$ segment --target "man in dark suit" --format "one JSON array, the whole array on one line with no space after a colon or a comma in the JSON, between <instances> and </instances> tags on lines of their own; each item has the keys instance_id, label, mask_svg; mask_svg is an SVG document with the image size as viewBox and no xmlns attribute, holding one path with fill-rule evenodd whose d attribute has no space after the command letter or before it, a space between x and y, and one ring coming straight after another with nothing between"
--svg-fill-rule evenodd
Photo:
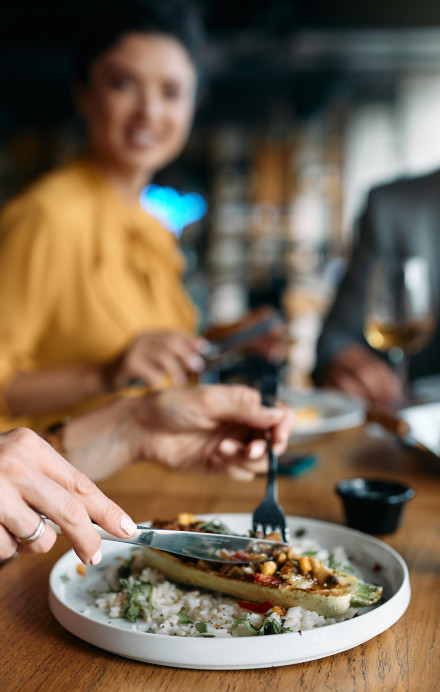
<instances>
[{"instance_id":1,"label":"man in dark suit","mask_svg":"<svg viewBox=\"0 0 440 692\"><path fill-rule=\"evenodd\" d=\"M377 188L370 192L365 210L360 219L357 238L354 247L351 261L323 327L317 346L317 360L314 376L316 384L338 389L384 404L399 400L402 395L400 383L385 357L369 347L363 335L365 312L366 284L368 268L373 259L389 261L397 255L404 256L412 255L425 257L429 264L434 294L437 323L433 338L423 351L410 359L410 379L440 373L440 316L439 312L440 284L440 170L427 175L399 180Z\"/></svg>"}]
</instances>

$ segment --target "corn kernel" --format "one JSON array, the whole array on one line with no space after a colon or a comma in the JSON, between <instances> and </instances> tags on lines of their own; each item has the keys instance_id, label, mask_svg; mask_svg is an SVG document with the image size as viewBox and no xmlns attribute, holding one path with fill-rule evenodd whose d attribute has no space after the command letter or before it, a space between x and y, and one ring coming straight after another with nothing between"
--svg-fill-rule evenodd
<instances>
[{"instance_id":1,"label":"corn kernel","mask_svg":"<svg viewBox=\"0 0 440 692\"><path fill-rule=\"evenodd\" d=\"M273 613L277 614L281 617L283 617L285 614L286 616L286 611L284 607L278 605L274 605L276 606L273 606Z\"/></svg>"},{"instance_id":2,"label":"corn kernel","mask_svg":"<svg viewBox=\"0 0 440 692\"><path fill-rule=\"evenodd\" d=\"M86 576L87 571L85 566L81 563L77 565L76 569L77 573L84 577L85 576Z\"/></svg>"},{"instance_id":3,"label":"corn kernel","mask_svg":"<svg viewBox=\"0 0 440 692\"><path fill-rule=\"evenodd\" d=\"M307 572L311 571L312 567L310 559L308 556L302 556L299 561L300 567L303 572Z\"/></svg>"},{"instance_id":4,"label":"corn kernel","mask_svg":"<svg viewBox=\"0 0 440 692\"><path fill-rule=\"evenodd\" d=\"M312 556L310 559L311 565L311 569L315 575L318 573L322 565L322 562L318 559L316 557Z\"/></svg>"},{"instance_id":5,"label":"corn kernel","mask_svg":"<svg viewBox=\"0 0 440 692\"><path fill-rule=\"evenodd\" d=\"M264 575L272 576L275 572L277 568L277 564L273 561L266 561L261 567L261 573Z\"/></svg>"},{"instance_id":6,"label":"corn kernel","mask_svg":"<svg viewBox=\"0 0 440 692\"><path fill-rule=\"evenodd\" d=\"M287 558L286 553L282 552L277 556L277 562L281 564L283 564L286 560Z\"/></svg>"},{"instance_id":7,"label":"corn kernel","mask_svg":"<svg viewBox=\"0 0 440 692\"><path fill-rule=\"evenodd\" d=\"M290 560L299 560L299 557L295 552L293 548L289 548L287 554L287 558Z\"/></svg>"},{"instance_id":8,"label":"corn kernel","mask_svg":"<svg viewBox=\"0 0 440 692\"><path fill-rule=\"evenodd\" d=\"M179 513L177 519L178 523L181 525L187 526L195 522L196 519L194 514L189 513Z\"/></svg>"}]
</instances>

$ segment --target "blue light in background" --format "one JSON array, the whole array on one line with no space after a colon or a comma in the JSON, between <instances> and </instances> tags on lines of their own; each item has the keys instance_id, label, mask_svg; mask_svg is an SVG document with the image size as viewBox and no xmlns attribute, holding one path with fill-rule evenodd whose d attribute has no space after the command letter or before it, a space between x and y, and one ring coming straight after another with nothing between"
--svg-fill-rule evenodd
<instances>
[{"instance_id":1,"label":"blue light in background","mask_svg":"<svg viewBox=\"0 0 440 692\"><path fill-rule=\"evenodd\" d=\"M155 217L165 226L178 238L181 234L185 226L189 225L199 220L204 217L207 211L207 204L205 199L198 193L181 193L174 189L169 187L163 187L153 184L144 188L140 195L140 203L145 211Z\"/></svg>"}]
</instances>

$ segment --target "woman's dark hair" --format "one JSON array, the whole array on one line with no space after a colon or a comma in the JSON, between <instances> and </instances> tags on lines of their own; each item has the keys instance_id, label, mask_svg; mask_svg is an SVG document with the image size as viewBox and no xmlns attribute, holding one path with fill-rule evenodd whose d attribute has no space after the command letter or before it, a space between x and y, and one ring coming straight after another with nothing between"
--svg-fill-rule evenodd
<instances>
[{"instance_id":1,"label":"woman's dark hair","mask_svg":"<svg viewBox=\"0 0 440 692\"><path fill-rule=\"evenodd\" d=\"M73 80L76 85L84 85L88 83L91 65L101 55L113 46L127 33L139 33L156 34L174 38L181 43L188 53L200 77L201 69L201 56L203 41L203 30L195 9L182 0L92 0L87 11L85 22L79 30L74 43Z\"/></svg>"}]
</instances>

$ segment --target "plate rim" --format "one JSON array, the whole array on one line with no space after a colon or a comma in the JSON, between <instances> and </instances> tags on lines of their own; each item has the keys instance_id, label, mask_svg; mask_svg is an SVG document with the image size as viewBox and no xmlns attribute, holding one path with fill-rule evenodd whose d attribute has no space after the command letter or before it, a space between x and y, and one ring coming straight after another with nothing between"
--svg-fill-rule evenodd
<instances>
[{"instance_id":1,"label":"plate rim","mask_svg":"<svg viewBox=\"0 0 440 692\"><path fill-rule=\"evenodd\" d=\"M397 589L387 601L373 610L361 615L363 626L359 629L357 618L313 629L283 634L281 641L277 639L276 656L266 654L275 648L267 646L267 638L220 638L206 639L153 634L120 627L116 624L98 621L81 612L60 598L54 581L66 563L79 560L73 550L68 551L53 565L49 579L49 603L53 616L65 629L81 639L99 648L124 657L142 662L173 667L208 670L226 670L274 667L305 662L336 654L355 647L376 636L390 627L403 615L409 604L411 594L408 569L404 560L394 549L378 539L340 524L305 517L289 516L288 520L309 528L336 530L385 550L401 568L401 581ZM132 544L112 543L103 547L104 559L114 557L122 549L132 549ZM246 513L217 513L199 515L204 518L243 519L252 515ZM163 651L167 652L172 641L181 652L180 657L163 655ZM252 642L252 655L248 653L243 657L241 650L246 648L246 642ZM111 645L112 635L117 631L119 642L117 646ZM375 615L379 609L383 617L379 626ZM315 648L315 652L304 655L307 645ZM339 627L337 642L332 636L335 632L334 627ZM146 642L148 651L143 653L142 641ZM218 658L227 655L227 662ZM293 645L290 653L289 642ZM237 647L237 642L245 643ZM294 654L299 647L299 655Z\"/></svg>"},{"instance_id":2,"label":"plate rim","mask_svg":"<svg viewBox=\"0 0 440 692\"><path fill-rule=\"evenodd\" d=\"M337 390L308 389L297 391L284 385L280 386L279 399L284 403L291 406L294 411L294 405L288 400L289 392L291 396L305 399L304 406L314 406L313 402L308 403L308 398L315 397L328 400L331 399L343 401L348 405L352 405L352 410L345 410L341 413L300 424L293 430L290 436L291 441L297 438L327 434L328 433L349 429L363 425L366 419L366 406L361 400L346 394Z\"/></svg>"}]
</instances>

